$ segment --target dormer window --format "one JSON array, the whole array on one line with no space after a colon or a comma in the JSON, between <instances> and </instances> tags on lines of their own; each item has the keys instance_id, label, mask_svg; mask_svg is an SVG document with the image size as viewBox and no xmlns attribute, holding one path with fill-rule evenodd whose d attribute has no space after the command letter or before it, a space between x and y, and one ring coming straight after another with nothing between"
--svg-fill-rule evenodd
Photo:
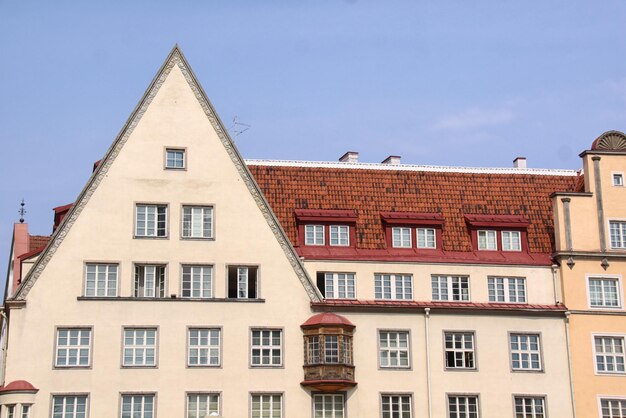
<instances>
[{"instance_id":1,"label":"dormer window","mask_svg":"<svg viewBox=\"0 0 626 418\"><path fill-rule=\"evenodd\" d=\"M501 231L502 249L504 251L521 251L521 235L520 231Z\"/></svg>"},{"instance_id":2,"label":"dormer window","mask_svg":"<svg viewBox=\"0 0 626 418\"><path fill-rule=\"evenodd\" d=\"M298 225L298 239L299 245L310 246L339 247L354 247L355 237L355 226L357 218L356 212L351 210L316 210L300 209L295 211L296 220Z\"/></svg>"},{"instance_id":3,"label":"dormer window","mask_svg":"<svg viewBox=\"0 0 626 418\"><path fill-rule=\"evenodd\" d=\"M441 238L443 219L442 214L432 213L394 212L382 212L381 215L385 229L388 244L391 248L406 249L414 248L419 249L432 249L441 248Z\"/></svg>"},{"instance_id":4,"label":"dormer window","mask_svg":"<svg viewBox=\"0 0 626 418\"><path fill-rule=\"evenodd\" d=\"M474 250L485 251L517 252L528 251L527 234L528 221L524 217L513 215L464 215L472 238L472 243Z\"/></svg>"},{"instance_id":5,"label":"dormer window","mask_svg":"<svg viewBox=\"0 0 626 418\"><path fill-rule=\"evenodd\" d=\"M477 234L478 238L478 249L481 250L493 250L493 251L497 250L497 235L495 230L479 230Z\"/></svg>"}]
</instances>

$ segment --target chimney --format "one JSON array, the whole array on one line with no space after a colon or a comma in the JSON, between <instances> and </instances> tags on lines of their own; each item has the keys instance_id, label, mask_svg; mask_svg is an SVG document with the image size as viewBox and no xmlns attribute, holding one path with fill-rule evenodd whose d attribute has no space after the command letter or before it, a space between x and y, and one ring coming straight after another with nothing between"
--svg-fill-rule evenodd
<instances>
[{"instance_id":1,"label":"chimney","mask_svg":"<svg viewBox=\"0 0 626 418\"><path fill-rule=\"evenodd\" d=\"M527 168L527 162L526 157L518 157L513 161L514 165L514 168L523 168L523 169Z\"/></svg>"},{"instance_id":2,"label":"chimney","mask_svg":"<svg viewBox=\"0 0 626 418\"><path fill-rule=\"evenodd\" d=\"M401 163L401 156L390 155L384 160L383 160L381 164L388 165L400 165Z\"/></svg>"},{"instance_id":3,"label":"chimney","mask_svg":"<svg viewBox=\"0 0 626 418\"><path fill-rule=\"evenodd\" d=\"M356 163L358 162L358 158L359 152L349 151L342 155L339 159L339 161L342 162L352 163Z\"/></svg>"},{"instance_id":4,"label":"chimney","mask_svg":"<svg viewBox=\"0 0 626 418\"><path fill-rule=\"evenodd\" d=\"M13 254L12 283L8 283L9 288L7 291L7 296L9 297L13 296L13 293L17 288L21 279L21 261L18 257L29 252L29 240L28 223L15 223L13 233Z\"/></svg>"}]
</instances>

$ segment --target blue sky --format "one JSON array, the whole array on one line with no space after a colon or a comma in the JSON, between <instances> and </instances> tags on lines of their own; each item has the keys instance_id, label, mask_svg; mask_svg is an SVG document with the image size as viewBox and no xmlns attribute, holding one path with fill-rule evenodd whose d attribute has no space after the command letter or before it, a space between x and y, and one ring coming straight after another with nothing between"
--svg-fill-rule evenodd
<instances>
[{"instance_id":1,"label":"blue sky","mask_svg":"<svg viewBox=\"0 0 626 418\"><path fill-rule=\"evenodd\" d=\"M626 130L626 1L357 1L324 0L296 1L72 1L0 0L0 135L4 156L0 171L0 268L5 271L13 221L18 221L19 200L26 199L31 234L50 234L53 208L73 201L90 175L92 163L100 158L118 133L173 45L178 43L227 127L235 116L252 127L235 141L245 158L335 160L347 150L359 151L361 161L380 162L389 154L401 155L405 163L474 166L510 166L516 156L527 156L529 167L556 168L580 168L579 154L600 134L609 129Z\"/></svg>"}]
</instances>

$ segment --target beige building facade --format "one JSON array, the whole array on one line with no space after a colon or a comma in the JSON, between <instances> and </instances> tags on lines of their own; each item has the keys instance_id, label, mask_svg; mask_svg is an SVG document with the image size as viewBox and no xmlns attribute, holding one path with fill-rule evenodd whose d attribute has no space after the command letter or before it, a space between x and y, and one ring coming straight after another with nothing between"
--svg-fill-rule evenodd
<instances>
[{"instance_id":1,"label":"beige building facade","mask_svg":"<svg viewBox=\"0 0 626 418\"><path fill-rule=\"evenodd\" d=\"M431 168L399 164L399 157L390 157L380 164L359 164L356 153L349 153L338 163L244 161L178 48L174 48L128 121L72 206L58 207L54 233L46 245L36 250L15 245L9 280L2 325L3 385L0 389L0 418L306 417L461 418L483 417L554 418L574 416L570 363L578 354L571 356L566 343L580 328L561 302L571 296L564 270L552 262L552 192L566 191L574 197L579 174L565 170L530 170L521 163L510 169ZM602 335L619 333L619 326L594 328ZM605 213L618 218L618 198ZM559 216L557 249L563 240ZM613 258L607 274L616 275ZM584 264L577 259L574 272Z\"/></svg>"}]
</instances>

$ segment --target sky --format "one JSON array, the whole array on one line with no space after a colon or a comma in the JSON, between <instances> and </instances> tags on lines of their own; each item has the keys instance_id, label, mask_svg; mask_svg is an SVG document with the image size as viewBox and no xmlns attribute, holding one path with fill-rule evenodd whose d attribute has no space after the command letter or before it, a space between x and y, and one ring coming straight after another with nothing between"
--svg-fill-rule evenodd
<instances>
[{"instance_id":1,"label":"sky","mask_svg":"<svg viewBox=\"0 0 626 418\"><path fill-rule=\"evenodd\" d=\"M0 173L0 271L6 271L13 225L19 218L19 202L25 199L30 234L51 234L54 207L73 202L89 178L93 163L101 158L122 127L172 47L178 43L225 125L230 128L234 117L251 127L234 140L244 158L334 161L346 151L358 151L362 162L380 162L389 155L402 155L402 163L460 166L509 167L516 156L528 157L528 167L580 169L579 153L589 148L593 140L606 130L626 130L626 3L622 0L584 1L443 0L433 1L373 1L345 0L251 1L184 0L80 1L0 0L0 140L3 152Z\"/></svg>"}]
</instances>

